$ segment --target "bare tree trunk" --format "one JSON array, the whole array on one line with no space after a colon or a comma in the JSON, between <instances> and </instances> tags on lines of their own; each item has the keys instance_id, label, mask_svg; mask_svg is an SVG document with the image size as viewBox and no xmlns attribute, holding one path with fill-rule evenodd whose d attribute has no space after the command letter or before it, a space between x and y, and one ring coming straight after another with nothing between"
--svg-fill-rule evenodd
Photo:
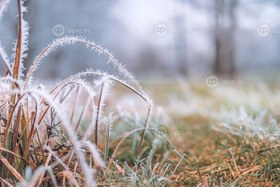
<instances>
[{"instance_id":1,"label":"bare tree trunk","mask_svg":"<svg viewBox=\"0 0 280 187\"><path fill-rule=\"evenodd\" d=\"M238 1L239 0L215 0L214 5L214 17L215 21L214 28L214 46L215 50L214 65L213 70L216 75L227 76L233 77L236 72L235 63L235 41L236 19L236 15L235 13Z\"/></svg>"},{"instance_id":2,"label":"bare tree trunk","mask_svg":"<svg viewBox=\"0 0 280 187\"><path fill-rule=\"evenodd\" d=\"M177 72L181 73L182 75L187 76L188 72L187 67L187 47L186 36L185 38L186 33L185 33L180 30L181 28L185 28L185 16L184 11L182 12L178 12L178 13L174 19L175 27L178 31L174 33L175 53L175 59L177 66ZM185 7L185 0L181 0L182 6Z\"/></svg>"},{"instance_id":3,"label":"bare tree trunk","mask_svg":"<svg viewBox=\"0 0 280 187\"><path fill-rule=\"evenodd\" d=\"M229 30L230 36L229 35L230 42L229 57L228 55L229 61L229 74L232 78L234 76L236 72L235 65L235 41L236 23L236 14L235 12L238 2L237 0L231 0L229 6L229 13L230 23L231 21Z\"/></svg>"},{"instance_id":4,"label":"bare tree trunk","mask_svg":"<svg viewBox=\"0 0 280 187\"><path fill-rule=\"evenodd\" d=\"M218 75L222 74L223 70L222 65L222 40L221 35L224 34L220 31L222 30L221 25L221 18L223 14L223 0L215 0L214 9L215 20L214 31L215 32L214 39L215 51L214 68L214 72L217 76Z\"/></svg>"},{"instance_id":5,"label":"bare tree trunk","mask_svg":"<svg viewBox=\"0 0 280 187\"><path fill-rule=\"evenodd\" d=\"M222 70L221 65L222 61L221 63L221 43L219 35L219 33L218 29L216 29L215 34L215 54L214 69L214 73L218 75L221 74Z\"/></svg>"}]
</instances>

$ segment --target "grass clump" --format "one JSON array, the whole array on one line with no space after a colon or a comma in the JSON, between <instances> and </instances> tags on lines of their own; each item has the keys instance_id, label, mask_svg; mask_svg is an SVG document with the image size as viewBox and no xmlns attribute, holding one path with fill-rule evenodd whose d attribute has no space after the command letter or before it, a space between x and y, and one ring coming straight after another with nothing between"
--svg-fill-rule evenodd
<instances>
[{"instance_id":1,"label":"grass clump","mask_svg":"<svg viewBox=\"0 0 280 187\"><path fill-rule=\"evenodd\" d=\"M278 186L280 181L279 164L280 153L279 148L279 86L275 85L257 84L260 86L241 85L237 87L219 87L210 89L197 82L194 84L182 78L178 79L178 85L172 82L146 86L153 95L158 107L155 108L151 119L152 102L135 79L108 50L80 36L70 36L58 38L48 45L34 60L26 72L24 66L28 49L28 24L22 19L26 10L22 1L18 0L18 33L12 58L6 54L4 48L0 47L0 59L6 71L0 77L0 186L192 186ZM71 76L55 84L49 89L38 83L33 75L49 54L62 46L81 44L93 52L107 57L107 63L115 67L116 73L111 75L99 70L89 69ZM0 19L8 4L10 0L1 0L0 5ZM141 108L131 97L142 99Z\"/></svg>"},{"instance_id":2,"label":"grass clump","mask_svg":"<svg viewBox=\"0 0 280 187\"><path fill-rule=\"evenodd\" d=\"M5 74L0 76L0 178L0 183L9 186L17 185L24 186L58 186L62 185L87 186L97 186L96 180L98 176L114 167L119 167L115 160L121 145L125 142L129 135L135 135L134 144L137 145L136 151L138 156L142 149L144 136L148 127L152 103L132 74L128 72L122 64L105 48L81 37L75 36L69 36L56 39L44 49L35 59L26 72L24 64L28 53L28 24L23 18L26 9L22 0L18 0L18 29L13 58L9 59L5 52L4 48L0 47L0 56L5 68ZM108 58L107 63L115 67L118 75L110 75L102 71L90 69L72 76L54 85L52 89L48 90L41 85L35 84L33 74L46 57L60 47L81 43L90 50ZM142 99L146 103L147 113L141 127L136 130L133 129L118 142L114 150L111 145L112 115L106 116L104 112L105 102L110 90L115 83L123 86ZM0 15L1 17L10 0L2 0L0 4Z\"/></svg>"}]
</instances>

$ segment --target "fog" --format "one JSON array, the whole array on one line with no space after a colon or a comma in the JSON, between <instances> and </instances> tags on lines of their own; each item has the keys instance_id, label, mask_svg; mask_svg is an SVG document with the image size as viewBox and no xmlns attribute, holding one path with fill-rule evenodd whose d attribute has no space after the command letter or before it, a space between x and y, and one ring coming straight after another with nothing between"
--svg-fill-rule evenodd
<instances>
[{"instance_id":1,"label":"fog","mask_svg":"<svg viewBox=\"0 0 280 187\"><path fill-rule=\"evenodd\" d=\"M217 47L215 41L221 41L221 49L230 46L221 56L221 64L228 64L227 51L231 51L234 67L233 76L270 76L278 73L280 69L279 37L280 33L280 5L279 1L244 0L236 1L235 9L230 9L230 1L226 0L213 1L209 0L176 0L156 0L150 1L146 0L138 1L121 0L115 1L100 1L84 0L80 1L70 0L59 0L52 2L45 0L30 0L26 2L29 8L25 19L30 23L30 33L29 56L25 63L26 68L30 65L35 56L39 54L44 47L53 40L59 37L69 35L78 35L94 41L111 51L128 69L141 78L148 77L156 78L173 77L182 74L188 77L202 77L214 74L229 75L229 71L223 70L215 71L215 67ZM113 71L106 63L106 59L87 51L83 46L72 46L58 50L43 62L37 74L41 78L60 78L83 70L87 68L96 68ZM16 37L17 13L16 3L12 2L3 17L0 29L0 33L5 40L0 41L10 56L13 52L13 42ZM230 18L230 10L234 11ZM219 1L225 3L220 5Z\"/></svg>"}]
</instances>

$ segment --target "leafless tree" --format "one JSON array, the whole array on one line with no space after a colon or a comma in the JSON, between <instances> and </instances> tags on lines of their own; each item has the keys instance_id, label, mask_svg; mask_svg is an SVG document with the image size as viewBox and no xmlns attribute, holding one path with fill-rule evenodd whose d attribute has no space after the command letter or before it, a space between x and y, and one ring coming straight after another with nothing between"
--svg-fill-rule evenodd
<instances>
[{"instance_id":1,"label":"leafless tree","mask_svg":"<svg viewBox=\"0 0 280 187\"><path fill-rule=\"evenodd\" d=\"M175 59L177 66L177 72L181 73L182 75L187 76L188 72L187 67L187 49L186 32L185 34L183 29L182 31L180 30L185 28L185 15L186 17L184 10L182 11L178 11L175 16L174 18L174 22L175 28L179 31L174 33L174 45ZM180 4L181 2L182 7L185 7L186 1L187 0L179 0Z\"/></svg>"},{"instance_id":2,"label":"leafless tree","mask_svg":"<svg viewBox=\"0 0 280 187\"><path fill-rule=\"evenodd\" d=\"M239 0L215 0L214 3L214 46L215 50L214 65L214 73L217 75L228 76L232 76L236 73L235 62L235 35L237 22L236 17L236 8Z\"/></svg>"}]
</instances>

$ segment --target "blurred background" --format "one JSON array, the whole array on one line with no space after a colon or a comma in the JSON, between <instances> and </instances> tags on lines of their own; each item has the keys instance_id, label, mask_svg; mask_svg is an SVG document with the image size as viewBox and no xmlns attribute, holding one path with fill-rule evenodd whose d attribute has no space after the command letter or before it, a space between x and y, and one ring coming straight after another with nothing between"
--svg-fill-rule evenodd
<instances>
[{"instance_id":1,"label":"blurred background","mask_svg":"<svg viewBox=\"0 0 280 187\"><path fill-rule=\"evenodd\" d=\"M138 1L122 0L106 0L102 1L92 0L58 0L50 2L49 0L27 0L28 12L24 17L29 22L30 30L29 56L24 65L28 68L35 57L41 52L44 47L56 38L68 35L74 35L83 36L99 44L108 49L139 79L158 79L162 80L176 78L179 74L192 79L213 75L227 77L249 77L270 78L276 76L280 69L280 1L276 0L145 0ZM55 79L62 78L89 68L101 68L108 71L112 71L111 67L106 64L106 59L91 52L80 46L69 46L58 50L45 59L37 73L37 77L44 79ZM13 42L16 38L17 24L17 8L16 1L12 1L2 19L0 29L1 42L10 56L13 52Z\"/></svg>"}]
</instances>

